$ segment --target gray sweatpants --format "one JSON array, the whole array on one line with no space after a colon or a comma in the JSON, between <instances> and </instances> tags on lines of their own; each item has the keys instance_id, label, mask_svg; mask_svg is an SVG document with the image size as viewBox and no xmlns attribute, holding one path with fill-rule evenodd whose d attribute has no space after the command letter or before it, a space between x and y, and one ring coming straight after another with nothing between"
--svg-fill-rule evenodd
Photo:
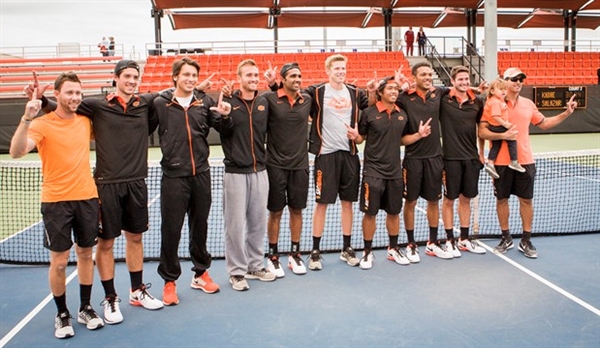
<instances>
[{"instance_id":1,"label":"gray sweatpants","mask_svg":"<svg viewBox=\"0 0 600 348\"><path fill-rule=\"evenodd\" d=\"M225 236L225 254L227 271L230 276L237 275L243 275L250 271L255 271L264 268L264 242L267 226L268 175L265 169L257 173L245 174L225 173L223 184L223 212Z\"/></svg>"}]
</instances>

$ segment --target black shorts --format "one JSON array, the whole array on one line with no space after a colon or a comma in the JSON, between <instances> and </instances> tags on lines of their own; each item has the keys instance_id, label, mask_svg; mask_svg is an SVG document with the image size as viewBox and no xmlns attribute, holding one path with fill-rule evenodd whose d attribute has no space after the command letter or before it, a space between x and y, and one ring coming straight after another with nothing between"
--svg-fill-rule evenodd
<instances>
[{"instance_id":1,"label":"black shorts","mask_svg":"<svg viewBox=\"0 0 600 348\"><path fill-rule=\"evenodd\" d=\"M399 214L402 208L402 202L403 182L401 178L395 179L386 179L364 176L363 176L361 188L360 203L360 210L369 215L376 215L380 209L385 211L389 214Z\"/></svg>"},{"instance_id":2,"label":"black shorts","mask_svg":"<svg viewBox=\"0 0 600 348\"><path fill-rule=\"evenodd\" d=\"M453 200L458 198L460 194L468 198L475 198L478 194L478 188L479 174L484 165L477 159L473 159L469 160L444 160L444 168L442 177L442 181L444 186L444 196L448 199Z\"/></svg>"},{"instance_id":3,"label":"black shorts","mask_svg":"<svg viewBox=\"0 0 600 348\"><path fill-rule=\"evenodd\" d=\"M346 151L338 151L333 153L319 156L315 158L314 167L315 199L317 203L332 204L336 202L337 195L339 194L340 200L354 202L358 200L358 196L360 177L360 161L357 155L352 155Z\"/></svg>"},{"instance_id":4,"label":"black shorts","mask_svg":"<svg viewBox=\"0 0 600 348\"><path fill-rule=\"evenodd\" d=\"M409 201L413 201L421 197L428 201L436 201L441 199L442 173L443 169L443 161L441 155L436 157L419 159L405 158L402 165L403 169L404 189L404 198Z\"/></svg>"},{"instance_id":5,"label":"black shorts","mask_svg":"<svg viewBox=\"0 0 600 348\"><path fill-rule=\"evenodd\" d=\"M269 182L269 191L267 207L269 211L277 212L283 210L286 205L295 209L304 209L307 205L307 201L309 182L309 169L291 170L283 169L267 165L267 170Z\"/></svg>"},{"instance_id":6,"label":"black shorts","mask_svg":"<svg viewBox=\"0 0 600 348\"><path fill-rule=\"evenodd\" d=\"M69 250L73 246L73 241L80 247L86 248L95 246L97 242L99 227L99 206L97 197L89 200L69 201L46 203L41 203L41 212L43 216L44 228L44 247L52 251L61 252Z\"/></svg>"},{"instance_id":7,"label":"black shorts","mask_svg":"<svg viewBox=\"0 0 600 348\"><path fill-rule=\"evenodd\" d=\"M526 172L521 173L511 169L506 166L495 166L496 170L500 177L500 178L494 180L494 193L497 199L507 199L512 194L525 199L532 199L534 191L534 182L536 171L535 164L529 164L527 165L522 165Z\"/></svg>"},{"instance_id":8,"label":"black shorts","mask_svg":"<svg viewBox=\"0 0 600 348\"><path fill-rule=\"evenodd\" d=\"M148 192L145 180L139 180L119 183L105 184L98 185L98 191L100 199L101 219L101 225L99 237L103 239L113 239L121 235L122 230L133 233L141 233L147 231L149 222L148 213Z\"/></svg>"}]
</instances>

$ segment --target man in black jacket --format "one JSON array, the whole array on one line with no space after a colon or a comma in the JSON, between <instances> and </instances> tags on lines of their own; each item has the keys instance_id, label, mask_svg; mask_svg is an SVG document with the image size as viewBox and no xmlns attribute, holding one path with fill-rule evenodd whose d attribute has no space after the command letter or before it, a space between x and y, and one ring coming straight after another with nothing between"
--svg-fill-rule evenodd
<instances>
[{"instance_id":1,"label":"man in black jacket","mask_svg":"<svg viewBox=\"0 0 600 348\"><path fill-rule=\"evenodd\" d=\"M189 249L193 265L194 276L190 286L210 294L219 291L219 286L213 282L207 270L211 263L211 256L206 248L207 232L207 223L211 202L211 181L208 161L209 149L207 138L210 127L223 131L231 128L232 120L227 117L232 107L220 99L218 104L202 92L194 93L200 67L196 61L186 57L173 63L173 71L172 76L176 89L162 92L154 101L155 112L158 118L160 143L163 156L161 162L163 174L161 182L161 251L158 272L165 281L163 292L163 302L166 306L179 304L175 282L181 274L181 269L178 256L178 246L185 217L187 213L190 233Z\"/></svg>"}]
</instances>

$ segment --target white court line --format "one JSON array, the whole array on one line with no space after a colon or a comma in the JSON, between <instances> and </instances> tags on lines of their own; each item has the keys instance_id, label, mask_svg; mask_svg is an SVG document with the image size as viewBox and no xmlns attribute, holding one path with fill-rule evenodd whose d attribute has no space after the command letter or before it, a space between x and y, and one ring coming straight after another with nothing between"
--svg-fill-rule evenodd
<instances>
[{"instance_id":1,"label":"white court line","mask_svg":"<svg viewBox=\"0 0 600 348\"><path fill-rule=\"evenodd\" d=\"M491 247L484 243L480 240L478 240L478 244L479 244L491 253L497 256L508 263L555 291L590 311L600 317L600 309L596 308L583 300L565 290L525 267L502 254L496 253ZM416 209L424 213L427 212L423 209L416 206ZM457 227L453 229L457 232ZM440 223L444 224L443 223L440 218Z\"/></svg>"},{"instance_id":2,"label":"white court line","mask_svg":"<svg viewBox=\"0 0 600 348\"><path fill-rule=\"evenodd\" d=\"M0 340L0 348L4 347L10 340L42 310L53 298L52 292L47 297L42 300L32 311L28 314L8 333ZM66 280L66 284L69 284L77 275L77 269L75 269L68 277Z\"/></svg>"},{"instance_id":3,"label":"white court line","mask_svg":"<svg viewBox=\"0 0 600 348\"><path fill-rule=\"evenodd\" d=\"M549 281L532 271L502 254L494 252L493 248L484 243L480 240L478 240L478 244L479 244L483 247L490 252L523 272L528 275L562 295L583 307L598 316L600 316L600 309L598 309L558 286Z\"/></svg>"}]
</instances>

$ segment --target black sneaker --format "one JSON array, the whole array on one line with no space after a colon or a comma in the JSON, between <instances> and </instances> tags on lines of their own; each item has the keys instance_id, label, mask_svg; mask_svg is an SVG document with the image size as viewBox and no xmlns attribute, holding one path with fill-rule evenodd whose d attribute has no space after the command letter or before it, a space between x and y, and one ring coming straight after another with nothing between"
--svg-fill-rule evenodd
<instances>
[{"instance_id":1,"label":"black sneaker","mask_svg":"<svg viewBox=\"0 0 600 348\"><path fill-rule=\"evenodd\" d=\"M532 244L531 241L527 240L529 241L521 241L518 246L518 250L522 252L526 257L531 258L536 258L538 257L538 253L536 249Z\"/></svg>"},{"instance_id":2,"label":"black sneaker","mask_svg":"<svg viewBox=\"0 0 600 348\"><path fill-rule=\"evenodd\" d=\"M504 254L507 250L512 249L514 246L513 240L511 236L508 236L508 238L502 237L501 241L500 242L494 249L494 251L500 253Z\"/></svg>"}]
</instances>

